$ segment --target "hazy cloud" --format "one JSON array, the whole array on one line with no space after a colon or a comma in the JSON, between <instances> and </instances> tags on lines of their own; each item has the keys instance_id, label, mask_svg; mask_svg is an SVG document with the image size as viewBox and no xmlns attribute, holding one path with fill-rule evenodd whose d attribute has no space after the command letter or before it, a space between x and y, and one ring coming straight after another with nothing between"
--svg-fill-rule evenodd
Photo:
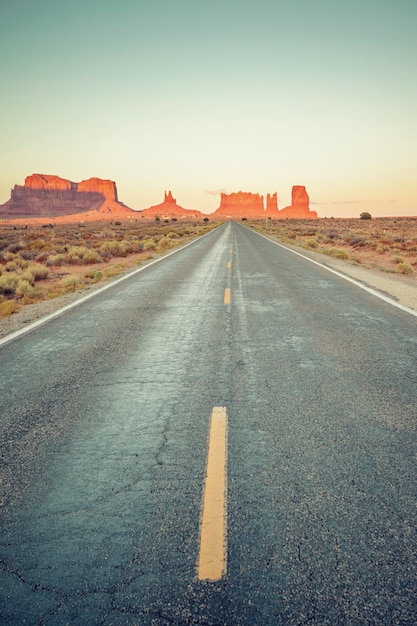
<instances>
[{"instance_id":1,"label":"hazy cloud","mask_svg":"<svg viewBox=\"0 0 417 626\"><path fill-rule=\"evenodd\" d=\"M219 195L222 193L227 193L227 190L223 188L222 189L210 190L205 190L205 194L206 193L210 195Z\"/></svg>"}]
</instances>

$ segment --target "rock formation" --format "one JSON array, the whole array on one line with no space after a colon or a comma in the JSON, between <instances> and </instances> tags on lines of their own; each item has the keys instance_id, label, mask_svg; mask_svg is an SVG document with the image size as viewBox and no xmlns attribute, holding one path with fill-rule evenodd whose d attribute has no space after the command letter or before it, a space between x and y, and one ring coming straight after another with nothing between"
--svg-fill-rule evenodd
<instances>
[{"instance_id":1,"label":"rock formation","mask_svg":"<svg viewBox=\"0 0 417 626\"><path fill-rule=\"evenodd\" d=\"M98 213L98 219L102 213L124 215L136 213L118 201L116 185L113 181L93 178L77 183L52 175L34 174L26 177L24 186L15 185L11 192L11 197L9 201L0 206L0 217L9 219L18 218L60 217L64 216L82 214L89 212Z\"/></svg>"},{"instance_id":2,"label":"rock formation","mask_svg":"<svg viewBox=\"0 0 417 626\"><path fill-rule=\"evenodd\" d=\"M278 204L277 193L267 194L266 203L266 209L264 206L264 200L262 195L241 191L229 194L222 193L221 198L220 207L211 215L215 219L283 219L288 218L311 219L317 218L317 212L309 210L309 198L304 186L294 186L292 189L292 205L282 210L278 210Z\"/></svg>"},{"instance_id":3,"label":"rock formation","mask_svg":"<svg viewBox=\"0 0 417 626\"><path fill-rule=\"evenodd\" d=\"M118 202L117 192L116 185L113 181L96 178L92 178L78 183L78 192L100 193L107 201L114 202Z\"/></svg>"},{"instance_id":4,"label":"rock formation","mask_svg":"<svg viewBox=\"0 0 417 626\"><path fill-rule=\"evenodd\" d=\"M256 219L265 213L264 208L264 200L262 195L240 191L229 194L221 193L221 198L220 207L211 215L215 218L240 219L245 216L248 219Z\"/></svg>"},{"instance_id":5,"label":"rock formation","mask_svg":"<svg viewBox=\"0 0 417 626\"><path fill-rule=\"evenodd\" d=\"M309 210L309 197L304 186L292 186L292 200L291 205L279 211L279 218L305 219L317 219L317 212Z\"/></svg>"},{"instance_id":6,"label":"rock formation","mask_svg":"<svg viewBox=\"0 0 417 626\"><path fill-rule=\"evenodd\" d=\"M165 192L164 195L164 201L158 205L154 205L146 209L142 210L139 214L141 218L154 219L158 217L161 219L203 219L204 215L200 211L185 209L177 204L176 200L172 195L171 191Z\"/></svg>"},{"instance_id":7,"label":"rock formation","mask_svg":"<svg viewBox=\"0 0 417 626\"><path fill-rule=\"evenodd\" d=\"M266 207L266 216L270 218L275 218L275 220L278 216L278 204L277 193L276 191L273 195L267 194Z\"/></svg>"}]
</instances>

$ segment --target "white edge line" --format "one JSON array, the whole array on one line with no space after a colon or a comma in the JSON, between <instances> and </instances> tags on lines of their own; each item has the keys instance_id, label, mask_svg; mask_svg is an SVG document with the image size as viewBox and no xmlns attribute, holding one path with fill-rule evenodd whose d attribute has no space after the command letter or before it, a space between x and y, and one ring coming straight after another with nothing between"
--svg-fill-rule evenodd
<instances>
[{"instance_id":1,"label":"white edge line","mask_svg":"<svg viewBox=\"0 0 417 626\"><path fill-rule=\"evenodd\" d=\"M407 313L417 317L417 312L409 307L403 305L382 293L341 272L340 272L306 256L301 253L273 240L266 236L254 230L250 231L253 232L276 245L320 267L355 285L360 288L369 293Z\"/></svg>"},{"instance_id":2,"label":"white edge line","mask_svg":"<svg viewBox=\"0 0 417 626\"><path fill-rule=\"evenodd\" d=\"M151 266L162 261L170 256L179 252L192 245L215 232L219 228L221 228L224 224L221 225L207 233L160 257L132 271L128 272L121 277L107 284L95 291L91 293L81 297L73 302L29 324L23 328L12 332L0 339L0 347L35 329L81 304L111 288L118 284L147 269Z\"/></svg>"}]
</instances>

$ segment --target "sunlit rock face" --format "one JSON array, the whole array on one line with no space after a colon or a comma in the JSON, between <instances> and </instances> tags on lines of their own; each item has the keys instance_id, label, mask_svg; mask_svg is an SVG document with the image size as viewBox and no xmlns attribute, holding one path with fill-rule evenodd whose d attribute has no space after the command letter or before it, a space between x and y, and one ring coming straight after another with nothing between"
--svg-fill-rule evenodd
<instances>
[{"instance_id":1,"label":"sunlit rock face","mask_svg":"<svg viewBox=\"0 0 417 626\"><path fill-rule=\"evenodd\" d=\"M222 193L221 198L220 207L212 214L213 218L224 219L284 219L288 218L311 219L317 218L317 213L309 210L309 198L304 186L294 186L292 189L292 203L289 207L279 210L277 192L271 194L267 194L266 201L266 207L264 207L264 198L262 195L241 191L229 194Z\"/></svg>"},{"instance_id":2,"label":"sunlit rock face","mask_svg":"<svg viewBox=\"0 0 417 626\"><path fill-rule=\"evenodd\" d=\"M265 214L263 195L240 191L229 194L221 193L220 207L213 213L213 217L217 218L240 219L243 217L255 219Z\"/></svg>"},{"instance_id":3,"label":"sunlit rock face","mask_svg":"<svg viewBox=\"0 0 417 626\"><path fill-rule=\"evenodd\" d=\"M273 219L274 218L278 218L278 205L277 192L276 192L271 195L267 193L266 206L266 216Z\"/></svg>"},{"instance_id":4,"label":"sunlit rock face","mask_svg":"<svg viewBox=\"0 0 417 626\"><path fill-rule=\"evenodd\" d=\"M11 197L9 201L0 206L0 217L10 218L27 217L56 217L95 211L102 212L121 213L133 212L118 201L116 185L113 181L93 178L78 183L67 180L55 175L34 174L26 177L24 186L15 185L11 192Z\"/></svg>"},{"instance_id":5,"label":"sunlit rock face","mask_svg":"<svg viewBox=\"0 0 417 626\"><path fill-rule=\"evenodd\" d=\"M26 177L24 187L26 190L30 189L34 190L38 189L54 191L60 190L61 191L67 191L72 189L76 189L76 184L70 181L54 175L33 174ZM17 184L14 189L16 191L20 188Z\"/></svg>"},{"instance_id":6,"label":"sunlit rock face","mask_svg":"<svg viewBox=\"0 0 417 626\"><path fill-rule=\"evenodd\" d=\"M110 180L105 180L98 178L91 178L89 179L78 183L78 192L94 193L98 193L102 195L104 199L112 202L118 202L117 194L116 183Z\"/></svg>"},{"instance_id":7,"label":"sunlit rock face","mask_svg":"<svg viewBox=\"0 0 417 626\"><path fill-rule=\"evenodd\" d=\"M290 206L286 207L279 212L281 218L306 219L317 219L317 212L309 210L309 198L305 186L296 185L292 187L292 201Z\"/></svg>"},{"instance_id":8,"label":"sunlit rock face","mask_svg":"<svg viewBox=\"0 0 417 626\"><path fill-rule=\"evenodd\" d=\"M157 219L155 218L164 219L203 219L204 215L200 211L196 210L186 209L178 205L176 200L172 195L172 191L164 192L164 201L161 203L140 211L140 217L147 219Z\"/></svg>"}]
</instances>

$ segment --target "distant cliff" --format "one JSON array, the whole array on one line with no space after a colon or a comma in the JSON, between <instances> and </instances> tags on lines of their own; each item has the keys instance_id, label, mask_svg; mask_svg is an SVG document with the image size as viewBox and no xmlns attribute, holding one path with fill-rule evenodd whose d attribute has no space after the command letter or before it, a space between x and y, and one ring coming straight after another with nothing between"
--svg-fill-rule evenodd
<instances>
[{"instance_id":1,"label":"distant cliff","mask_svg":"<svg viewBox=\"0 0 417 626\"><path fill-rule=\"evenodd\" d=\"M134 212L118 201L116 185L113 181L93 178L78 183L67 180L54 175L35 174L26 177L24 186L15 185L11 192L11 199L0 206L0 218L16 218L57 217L84 213L92 211L101 213L122 214Z\"/></svg>"},{"instance_id":2,"label":"distant cliff","mask_svg":"<svg viewBox=\"0 0 417 626\"><path fill-rule=\"evenodd\" d=\"M304 186L293 186L292 191L292 200L291 205L281 210L278 207L278 200L276 192L271 195L267 194L266 207L264 205L264 197L258 194L240 191L229 194L222 193L221 198L220 207L210 216L215 219L263 219L267 218L274 219L280 219L293 218L302 219L317 219L317 212L309 210L309 197Z\"/></svg>"}]
</instances>

